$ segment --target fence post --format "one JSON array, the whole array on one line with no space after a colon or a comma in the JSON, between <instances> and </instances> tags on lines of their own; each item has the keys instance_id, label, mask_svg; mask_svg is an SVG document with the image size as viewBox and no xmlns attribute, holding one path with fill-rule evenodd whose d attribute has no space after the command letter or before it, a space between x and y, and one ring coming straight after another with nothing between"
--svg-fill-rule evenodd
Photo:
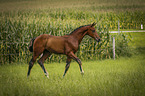
<instances>
[{"instance_id":1,"label":"fence post","mask_svg":"<svg viewBox=\"0 0 145 96\"><path fill-rule=\"evenodd\" d=\"M120 23L118 19L118 35L120 32Z\"/></svg>"},{"instance_id":2,"label":"fence post","mask_svg":"<svg viewBox=\"0 0 145 96\"><path fill-rule=\"evenodd\" d=\"M143 24L141 24L141 29L143 29Z\"/></svg>"},{"instance_id":3,"label":"fence post","mask_svg":"<svg viewBox=\"0 0 145 96\"><path fill-rule=\"evenodd\" d=\"M115 37L113 37L113 58L115 61Z\"/></svg>"}]
</instances>

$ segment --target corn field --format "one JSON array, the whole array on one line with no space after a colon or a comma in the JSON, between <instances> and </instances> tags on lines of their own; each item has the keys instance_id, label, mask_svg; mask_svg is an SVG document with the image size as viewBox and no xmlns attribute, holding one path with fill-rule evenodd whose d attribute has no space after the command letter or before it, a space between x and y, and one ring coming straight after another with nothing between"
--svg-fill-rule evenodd
<instances>
[{"instance_id":1,"label":"corn field","mask_svg":"<svg viewBox=\"0 0 145 96\"><path fill-rule=\"evenodd\" d=\"M6 14L1 13L0 24L0 55L0 63L3 64L7 62L11 63L12 62L24 60L28 62L30 58L32 55L28 50L29 41L33 38L38 36L41 34L49 34L57 36L61 36L67 34L68 34L78 27L84 25L90 24L95 21L97 24L96 29L102 40L100 43L95 42L95 40L94 40L88 36L86 36L83 40L81 44L78 52L76 53L79 58L83 60L91 59L95 59L112 58L112 41L111 36L109 32L109 30L116 30L118 25L117 26L118 20L122 21L124 21L120 23L120 27L126 29L130 28L139 29L140 25L136 20L138 14L145 14L143 13L135 13L131 15L130 14L132 13L127 12L123 14L116 15L115 13L108 13L104 14L104 13L97 14L89 12L75 11L76 12L70 11L57 11L49 12L41 11L43 12L38 11L30 12L22 12L24 13L18 11L17 13L4 13ZM49 57L48 61L55 61L60 62L65 60L66 58L65 56L51 55L53 56ZM133 19L128 20L127 18L123 18L122 15L132 16ZM126 39L125 35L122 34L120 38L124 37L124 39L119 40L126 40ZM145 19L142 17L138 18L143 21ZM129 23L128 25L128 22L136 22L134 23ZM118 56L121 52L121 50L118 54ZM124 43L125 44L127 41L124 42Z\"/></svg>"},{"instance_id":2,"label":"corn field","mask_svg":"<svg viewBox=\"0 0 145 96\"><path fill-rule=\"evenodd\" d=\"M97 24L95 27L102 41L98 43L94 40L88 36L85 37L80 45L78 52L76 54L81 60L96 59L112 58L112 37L109 31L118 29L118 19L120 22L120 29L140 29L141 23L145 29L145 13L138 4L142 4L141 2L137 2L136 0L132 1L136 6L131 5L127 5L130 1L124 5L114 6L114 1L110 0L110 3L107 2L107 6L102 5L107 1L97 0L92 0L92 2L86 0L82 0L74 1L62 0L65 2L55 1L56 2L43 0L45 2L41 3L37 0L35 2L31 1L27 1L23 2L15 0L13 2L2 0L0 6L1 4L0 11L0 64L5 64L6 62L10 63L20 61L24 61L28 62L33 54L28 51L28 46L31 39L38 36L42 34L48 34L58 36L60 36L68 34L77 28L83 25L87 25L96 22ZM120 35L115 35L117 39L116 44L117 52L116 56L118 57L122 55L130 55L130 51L128 45L128 40L127 36L123 34L118 34ZM60 62L65 61L66 57L62 55L55 55L53 54L46 60L50 62L53 61ZM107 10L114 10L115 7L117 11L119 10L120 12L110 11L108 12L100 12L102 10L106 11ZM138 8L140 10L135 11L126 10L129 6L131 10L134 10L134 8ZM125 3L119 0L120 4ZM82 6L76 4L82 4L83 1ZM11 5L11 8L7 7ZM99 12L95 10L100 10ZM15 9L19 8L19 10ZM40 7L41 4L41 9Z\"/></svg>"}]
</instances>

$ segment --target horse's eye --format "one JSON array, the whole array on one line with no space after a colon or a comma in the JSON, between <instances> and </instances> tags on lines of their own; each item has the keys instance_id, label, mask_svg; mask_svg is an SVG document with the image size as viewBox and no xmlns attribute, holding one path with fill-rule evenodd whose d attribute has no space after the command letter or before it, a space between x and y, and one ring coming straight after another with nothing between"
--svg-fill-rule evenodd
<instances>
[{"instance_id":1,"label":"horse's eye","mask_svg":"<svg viewBox=\"0 0 145 96\"><path fill-rule=\"evenodd\" d=\"M95 31L96 30L92 30L93 34Z\"/></svg>"}]
</instances>

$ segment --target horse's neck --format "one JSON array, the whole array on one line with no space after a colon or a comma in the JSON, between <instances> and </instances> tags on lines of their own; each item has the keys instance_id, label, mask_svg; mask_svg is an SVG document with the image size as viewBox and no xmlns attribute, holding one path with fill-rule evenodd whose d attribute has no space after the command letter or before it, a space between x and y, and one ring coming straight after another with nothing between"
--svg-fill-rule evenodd
<instances>
[{"instance_id":1,"label":"horse's neck","mask_svg":"<svg viewBox=\"0 0 145 96\"><path fill-rule=\"evenodd\" d=\"M76 39L74 40L76 40L80 43L85 35L86 35L87 32L84 30L78 30L74 32L70 35L74 38Z\"/></svg>"}]
</instances>

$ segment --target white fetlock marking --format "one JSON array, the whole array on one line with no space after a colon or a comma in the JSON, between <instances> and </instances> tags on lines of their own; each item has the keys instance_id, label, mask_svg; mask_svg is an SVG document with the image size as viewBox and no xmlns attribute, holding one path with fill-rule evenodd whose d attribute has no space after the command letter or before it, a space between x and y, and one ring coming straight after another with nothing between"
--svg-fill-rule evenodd
<instances>
[{"instance_id":1,"label":"white fetlock marking","mask_svg":"<svg viewBox=\"0 0 145 96\"><path fill-rule=\"evenodd\" d=\"M49 80L49 77L48 73L45 73L45 75Z\"/></svg>"},{"instance_id":2,"label":"white fetlock marking","mask_svg":"<svg viewBox=\"0 0 145 96\"><path fill-rule=\"evenodd\" d=\"M43 52L40 56L40 59L43 55Z\"/></svg>"},{"instance_id":3,"label":"white fetlock marking","mask_svg":"<svg viewBox=\"0 0 145 96\"><path fill-rule=\"evenodd\" d=\"M49 78L48 74L46 77L49 79Z\"/></svg>"},{"instance_id":4,"label":"white fetlock marking","mask_svg":"<svg viewBox=\"0 0 145 96\"><path fill-rule=\"evenodd\" d=\"M82 70L81 74L84 75L84 71Z\"/></svg>"}]
</instances>

